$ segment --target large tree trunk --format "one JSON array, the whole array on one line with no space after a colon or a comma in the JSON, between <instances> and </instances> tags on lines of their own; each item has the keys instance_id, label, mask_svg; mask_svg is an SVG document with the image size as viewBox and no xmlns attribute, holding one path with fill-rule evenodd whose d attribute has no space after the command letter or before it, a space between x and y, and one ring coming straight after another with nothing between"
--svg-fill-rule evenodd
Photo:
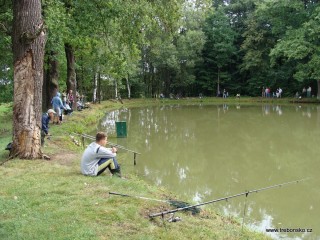
<instances>
[{"instance_id":1,"label":"large tree trunk","mask_svg":"<svg viewBox=\"0 0 320 240\"><path fill-rule=\"evenodd\" d=\"M74 52L73 48L70 44L66 43L65 46L65 50L67 62L67 78L66 83L67 87L67 91L68 93L70 89L71 90L73 91L74 100L73 109L77 109L77 101L76 92L77 94L76 88L77 90L76 81L75 60Z\"/></svg>"},{"instance_id":2,"label":"large tree trunk","mask_svg":"<svg viewBox=\"0 0 320 240\"><path fill-rule=\"evenodd\" d=\"M46 37L43 28L43 22L41 12L41 0L13 0L13 28L12 41L14 65L14 93L13 116L13 144L11 156L27 159L34 159L42 157L41 146L41 127L42 105L43 66L44 52Z\"/></svg>"},{"instance_id":3,"label":"large tree trunk","mask_svg":"<svg viewBox=\"0 0 320 240\"><path fill-rule=\"evenodd\" d=\"M44 78L43 89L43 102L42 107L44 112L45 111L51 107L51 101L52 99L56 94L58 90L58 85L59 73L58 69L57 52L51 50L48 54L46 62L47 68L46 73Z\"/></svg>"}]
</instances>

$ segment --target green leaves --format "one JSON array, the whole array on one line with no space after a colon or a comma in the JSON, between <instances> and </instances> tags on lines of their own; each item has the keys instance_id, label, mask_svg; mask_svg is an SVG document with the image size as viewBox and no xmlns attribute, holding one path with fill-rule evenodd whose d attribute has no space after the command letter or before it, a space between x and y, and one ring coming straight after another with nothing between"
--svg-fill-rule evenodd
<instances>
[{"instance_id":1,"label":"green leaves","mask_svg":"<svg viewBox=\"0 0 320 240\"><path fill-rule=\"evenodd\" d=\"M198 77L199 83L204 89L206 92L206 88L211 90L215 88L216 85L219 89L218 81L220 85L222 81L225 87L229 86L228 81L231 79L228 70L233 61L233 57L236 53L236 48L235 44L236 32L231 28L230 21L227 16L221 7L216 11L210 12L207 18L203 28L206 39L204 46L202 57L203 57L203 65L199 69ZM210 93L215 95L214 91Z\"/></svg>"},{"instance_id":2,"label":"green leaves","mask_svg":"<svg viewBox=\"0 0 320 240\"><path fill-rule=\"evenodd\" d=\"M296 87L295 80L308 82L315 79L314 77L318 76L318 72L314 66L317 62L315 57L318 53L319 37L318 37L320 29L319 24L319 4L317 3L294 0L284 0L278 1L274 0L256 2L256 7L249 17L246 23L247 28L243 35L244 40L240 48L244 54L243 61L241 65L242 74L249 74L249 78L252 86L257 83L256 87L262 87L261 83L276 87L280 86L284 87L293 94L297 91ZM265 77L261 82L259 75Z\"/></svg>"},{"instance_id":3,"label":"green leaves","mask_svg":"<svg viewBox=\"0 0 320 240\"><path fill-rule=\"evenodd\" d=\"M270 53L271 60L271 64L274 65L280 60L285 64L290 64L294 69L293 78L299 81L303 81L318 80L320 77L320 72L319 67L320 61L319 56L320 50L319 46L320 40L319 36L320 26L319 28L320 20L319 14L320 10L320 6L316 6L312 11L310 16L306 16L308 12L304 11L305 15L304 21L300 25L293 28L288 29L282 39L279 39L277 43Z\"/></svg>"},{"instance_id":4,"label":"green leaves","mask_svg":"<svg viewBox=\"0 0 320 240\"><path fill-rule=\"evenodd\" d=\"M306 58L313 50L312 44L306 40L304 30L303 28L300 29L287 31L287 35L282 39L278 39L277 43L270 53L271 59L271 64L275 64L277 58L281 57L285 57L290 60L300 60Z\"/></svg>"},{"instance_id":5,"label":"green leaves","mask_svg":"<svg viewBox=\"0 0 320 240\"><path fill-rule=\"evenodd\" d=\"M12 11L11 12L12 5L12 1L3 1L0 12L0 53L1 51L0 58L0 102L11 102L13 99L13 68L12 64L13 60L12 54L11 39L11 33L12 29L11 22L13 18Z\"/></svg>"},{"instance_id":6,"label":"green leaves","mask_svg":"<svg viewBox=\"0 0 320 240\"><path fill-rule=\"evenodd\" d=\"M286 93L295 93L300 81L310 82L319 78L318 57L320 50L320 9L318 1L284 0L234 0L230 1L214 0L151 0L124 1L114 0L43 0L43 12L48 35L47 50L57 52L60 69L60 78L65 79L66 65L64 43L72 45L75 50L76 64L79 90L91 96L93 77L99 71L102 76L109 76L112 81L101 81L103 89L115 89L111 85L117 82L118 88L125 88L127 84L124 79L132 81L133 95L139 96L141 92L147 97L163 91L167 95L171 92L186 95L197 95L201 92L207 95L212 95L218 81L230 90L230 95L241 90L243 94L261 94L256 90L267 84L273 87L286 87ZM10 28L12 17L11 1L5 1L0 14L0 67L12 65ZM11 74L0 71L0 78L10 78ZM64 81L60 81L60 87L64 89Z\"/></svg>"}]
</instances>

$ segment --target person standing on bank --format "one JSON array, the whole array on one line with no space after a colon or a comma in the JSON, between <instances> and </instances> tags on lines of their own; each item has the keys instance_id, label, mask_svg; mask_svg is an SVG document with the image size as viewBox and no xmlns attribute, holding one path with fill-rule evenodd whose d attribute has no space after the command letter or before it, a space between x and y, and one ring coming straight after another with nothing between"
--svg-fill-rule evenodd
<instances>
[{"instance_id":1,"label":"person standing on bank","mask_svg":"<svg viewBox=\"0 0 320 240\"><path fill-rule=\"evenodd\" d=\"M302 97L306 97L307 95L307 91L305 87L303 87L302 93Z\"/></svg>"},{"instance_id":2,"label":"person standing on bank","mask_svg":"<svg viewBox=\"0 0 320 240\"><path fill-rule=\"evenodd\" d=\"M227 98L227 92L224 88L223 93L223 98Z\"/></svg>"},{"instance_id":3,"label":"person standing on bank","mask_svg":"<svg viewBox=\"0 0 320 240\"><path fill-rule=\"evenodd\" d=\"M102 132L98 132L96 135L96 141L91 143L85 150L82 157L81 162L81 170L82 174L89 176L97 176L104 172L108 168L112 174L121 177L121 173L119 164L117 162L116 158L117 148L114 147L110 148L106 148L107 140L107 136Z\"/></svg>"},{"instance_id":4,"label":"person standing on bank","mask_svg":"<svg viewBox=\"0 0 320 240\"><path fill-rule=\"evenodd\" d=\"M73 91L71 90L69 90L69 93L67 95L67 102L69 105L71 109L73 109L73 105L74 101Z\"/></svg>"},{"instance_id":5,"label":"person standing on bank","mask_svg":"<svg viewBox=\"0 0 320 240\"><path fill-rule=\"evenodd\" d=\"M62 120L62 113L61 109L67 110L66 109L64 106L60 97L60 93L58 91L55 97L54 96L51 102L54 110L55 111L57 115L57 119L56 122L57 124L61 124Z\"/></svg>"},{"instance_id":6,"label":"person standing on bank","mask_svg":"<svg viewBox=\"0 0 320 240\"><path fill-rule=\"evenodd\" d=\"M263 85L262 90L262 96L261 94L262 98L264 98L266 97L265 87Z\"/></svg>"},{"instance_id":7,"label":"person standing on bank","mask_svg":"<svg viewBox=\"0 0 320 240\"><path fill-rule=\"evenodd\" d=\"M50 109L47 111L48 112L43 114L42 119L41 136L41 146L43 146L45 141L45 136L50 136L49 131L49 122L54 119L54 114L56 114L56 112L52 109Z\"/></svg>"},{"instance_id":8,"label":"person standing on bank","mask_svg":"<svg viewBox=\"0 0 320 240\"><path fill-rule=\"evenodd\" d=\"M311 96L311 87L310 85L306 91L307 91L307 97L310 98Z\"/></svg>"}]
</instances>

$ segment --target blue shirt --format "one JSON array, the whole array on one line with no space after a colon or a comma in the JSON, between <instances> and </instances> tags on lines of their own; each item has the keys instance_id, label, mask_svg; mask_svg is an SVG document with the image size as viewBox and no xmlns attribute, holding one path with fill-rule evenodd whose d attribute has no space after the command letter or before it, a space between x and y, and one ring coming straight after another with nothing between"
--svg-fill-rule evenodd
<instances>
[{"instance_id":1,"label":"blue shirt","mask_svg":"<svg viewBox=\"0 0 320 240\"><path fill-rule=\"evenodd\" d=\"M44 113L42 116L42 127L41 129L46 133L44 134L48 134L49 126L50 117L49 117L48 113Z\"/></svg>"},{"instance_id":2,"label":"blue shirt","mask_svg":"<svg viewBox=\"0 0 320 240\"><path fill-rule=\"evenodd\" d=\"M54 109L60 108L64 108L61 98L59 96L55 96L54 98L53 96L52 102L51 102L53 106Z\"/></svg>"}]
</instances>

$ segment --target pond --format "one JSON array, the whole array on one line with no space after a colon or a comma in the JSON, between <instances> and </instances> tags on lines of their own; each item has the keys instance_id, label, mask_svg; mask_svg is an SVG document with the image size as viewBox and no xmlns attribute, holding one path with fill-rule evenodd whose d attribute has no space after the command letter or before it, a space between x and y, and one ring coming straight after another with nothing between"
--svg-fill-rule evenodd
<instances>
[{"instance_id":1,"label":"pond","mask_svg":"<svg viewBox=\"0 0 320 240\"><path fill-rule=\"evenodd\" d=\"M127 121L128 138L108 139L141 153L137 158L137 164L134 168L132 154L119 154L120 160L124 165L122 171L133 171L137 173L150 183L165 187L186 199L192 199L194 203L198 203L232 195L246 191L301 179L310 178L306 181L268 190L212 204L206 205L227 216L232 215L248 226L261 232L272 231L282 231L277 233L267 233L276 239L320 239L320 191L319 187L320 155L319 145L320 141L320 106L314 105L274 105L270 104L254 105L205 105L197 104L189 105L156 106L141 108L121 109L108 113L101 121L101 130L106 131L110 135L115 135L115 121ZM300 231L289 233L284 231Z\"/></svg>"}]
</instances>

